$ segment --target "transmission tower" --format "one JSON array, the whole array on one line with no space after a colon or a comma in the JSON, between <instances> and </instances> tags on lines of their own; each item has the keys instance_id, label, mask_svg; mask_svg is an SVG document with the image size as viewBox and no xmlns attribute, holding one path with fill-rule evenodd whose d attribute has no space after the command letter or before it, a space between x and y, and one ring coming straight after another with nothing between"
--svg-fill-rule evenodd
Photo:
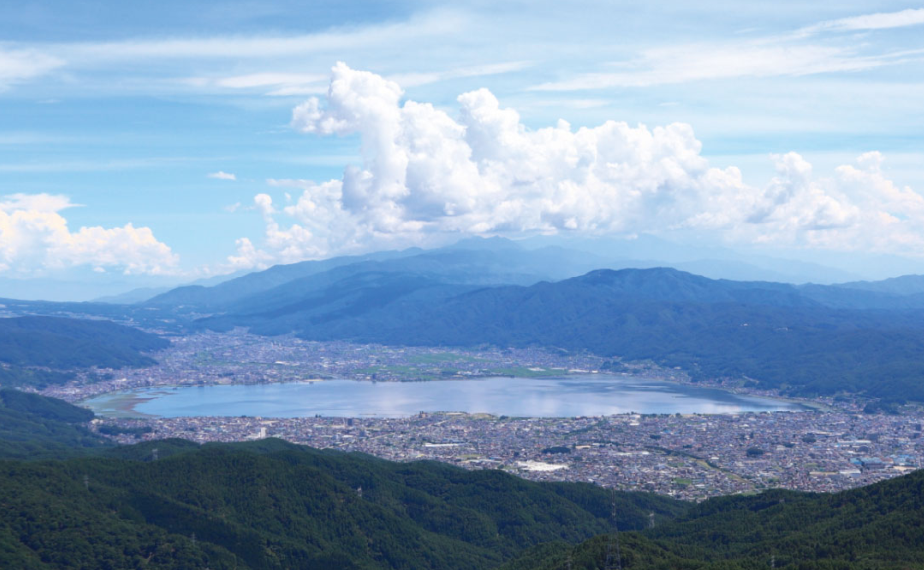
<instances>
[{"instance_id":1,"label":"transmission tower","mask_svg":"<svg viewBox=\"0 0 924 570\"><path fill-rule=\"evenodd\" d=\"M154 448L152 451L152 455L153 461L157 461L159 456L159 450L158 448Z\"/></svg>"},{"instance_id":2,"label":"transmission tower","mask_svg":"<svg viewBox=\"0 0 924 570\"><path fill-rule=\"evenodd\" d=\"M616 493L613 489L612 494L611 514L612 522L612 531L607 546L607 553L606 557L605 570L622 570L620 546L619 541L617 518L617 512Z\"/></svg>"}]
</instances>

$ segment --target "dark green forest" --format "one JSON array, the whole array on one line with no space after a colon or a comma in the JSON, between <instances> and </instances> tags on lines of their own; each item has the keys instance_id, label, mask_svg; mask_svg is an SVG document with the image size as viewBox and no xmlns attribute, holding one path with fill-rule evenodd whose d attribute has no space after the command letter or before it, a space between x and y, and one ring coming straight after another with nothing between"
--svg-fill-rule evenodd
<instances>
[{"instance_id":1,"label":"dark green forest","mask_svg":"<svg viewBox=\"0 0 924 570\"><path fill-rule=\"evenodd\" d=\"M313 450L274 439L247 444L207 445L200 448L184 442L167 441L110 450L102 455L61 461L0 461L3 507L0 513L0 568L121 568L141 566L156 568L415 568L452 569L492 568L535 545L552 541L578 542L606 530L610 494L592 485L554 485L533 483L496 471L471 472L437 463L397 464L361 455ZM653 495L620 493L620 522L627 528L642 528L651 509L666 520L686 510L686 504ZM152 460L155 447L160 459Z\"/></svg>"},{"instance_id":2,"label":"dark green forest","mask_svg":"<svg viewBox=\"0 0 924 570\"><path fill-rule=\"evenodd\" d=\"M594 485L532 483L498 471L469 471L433 462L394 463L358 454L315 450L275 440L199 446L176 439L108 449L63 461L1 461L0 567L8 568L448 568L526 570L602 569L611 543L611 493ZM768 568L772 560L777 568L924 568L924 474L920 472L863 488L829 495L768 490L760 495L717 498L695 505L647 494L618 492L615 497L622 567L643 569ZM649 512L655 512L656 528L647 530Z\"/></svg>"},{"instance_id":3,"label":"dark green forest","mask_svg":"<svg viewBox=\"0 0 924 570\"><path fill-rule=\"evenodd\" d=\"M608 552L614 553L617 540L623 569L725 569L729 570L767 568L814 569L904 569L924 567L924 472L917 473L838 494L809 494L776 490L749 497L737 496L711 499L693 507L674 521L643 532L622 532L615 541L613 535L596 537L577 546L561 543L534 548L520 559L502 566L503 570L565 570L569 568L588 570L603 568Z\"/></svg>"},{"instance_id":4,"label":"dark green forest","mask_svg":"<svg viewBox=\"0 0 924 570\"><path fill-rule=\"evenodd\" d=\"M111 446L109 441L88 431L86 424L95 417L92 412L56 399L48 398L11 389L0 389L0 458L43 459L75 456L86 451Z\"/></svg>"}]
</instances>

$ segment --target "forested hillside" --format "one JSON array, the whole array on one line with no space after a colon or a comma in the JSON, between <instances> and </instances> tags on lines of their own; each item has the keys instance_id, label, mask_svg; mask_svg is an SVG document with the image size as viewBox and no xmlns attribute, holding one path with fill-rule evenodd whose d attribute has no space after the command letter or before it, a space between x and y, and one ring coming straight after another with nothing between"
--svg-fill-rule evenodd
<instances>
[{"instance_id":1,"label":"forested hillside","mask_svg":"<svg viewBox=\"0 0 924 570\"><path fill-rule=\"evenodd\" d=\"M603 568L610 545L612 493L590 484L538 484L496 471L468 471L434 462L394 463L357 454L315 450L275 440L199 446L176 439L108 449L65 461L1 461L0 568L205 568L454 569L555 570ZM850 569L917 568L924 564L924 473L918 473L838 494L811 494L774 490L757 495L716 498L694 505L642 493L616 493L615 500L622 568L747 569L751 568ZM654 513L655 529L648 529L649 513Z\"/></svg>"},{"instance_id":2,"label":"forested hillside","mask_svg":"<svg viewBox=\"0 0 924 570\"><path fill-rule=\"evenodd\" d=\"M360 455L312 450L272 439L248 444L193 446L166 441L112 450L110 459L99 457L50 462L0 462L0 494L6 503L0 513L0 568L122 568L143 565L150 568L401 568L466 569L491 568L537 544L559 540L576 542L606 530L610 494L596 486L536 484L496 471L467 471L437 463L397 464ZM621 493L617 496L624 528L642 528L652 510L664 521L683 512L688 506L670 499L646 494ZM154 447L165 450L158 461L152 461Z\"/></svg>"},{"instance_id":3,"label":"forested hillside","mask_svg":"<svg viewBox=\"0 0 924 570\"><path fill-rule=\"evenodd\" d=\"M31 316L0 319L0 386L19 386L24 385L41 386L65 381L71 377L69 371L93 366L115 368L130 366L147 366L155 362L147 353L165 348L169 342L155 335L108 321Z\"/></svg>"},{"instance_id":4,"label":"forested hillside","mask_svg":"<svg viewBox=\"0 0 924 570\"><path fill-rule=\"evenodd\" d=\"M815 569L903 569L924 567L924 471L862 488L830 495L772 491L750 497L727 497L711 499L692 508L677 520L651 530L621 533L619 539L622 567L628 569L724 569L728 570L766 568ZM546 545L505 566L503 570L586 570L602 568L608 552L616 551L611 537L599 536L575 548L567 544Z\"/></svg>"},{"instance_id":5,"label":"forested hillside","mask_svg":"<svg viewBox=\"0 0 924 570\"><path fill-rule=\"evenodd\" d=\"M111 442L86 430L86 424L95 417L91 411L54 399L10 389L0 389L0 458L43 459L74 456L86 451L111 446Z\"/></svg>"}]
</instances>

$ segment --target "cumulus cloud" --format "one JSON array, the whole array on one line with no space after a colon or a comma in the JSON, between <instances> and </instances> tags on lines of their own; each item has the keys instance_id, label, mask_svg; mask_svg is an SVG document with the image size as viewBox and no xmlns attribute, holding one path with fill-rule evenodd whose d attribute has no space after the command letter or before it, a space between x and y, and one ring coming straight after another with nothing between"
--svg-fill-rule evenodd
<instances>
[{"instance_id":1,"label":"cumulus cloud","mask_svg":"<svg viewBox=\"0 0 924 570\"><path fill-rule=\"evenodd\" d=\"M244 239L232 261L237 269L364 250L436 243L467 235L582 233L591 235L692 229L755 242L850 247L862 244L885 246L899 228L906 228L909 245L924 221L921 197L909 188L898 188L883 175L879 154L866 154L854 165L839 168L832 177L816 177L810 164L796 152L773 157L778 173L764 188L746 184L739 169L710 167L691 126L679 123L653 128L609 120L598 126L574 129L566 122L534 130L525 127L515 109L504 108L490 91L482 89L459 95L456 117L427 103L404 100L400 85L372 73L354 70L341 63L334 67L326 101L313 98L293 109L292 126L310 135L360 136L361 164L348 166L340 179L318 182L306 180L268 180L269 187L302 192L295 202L279 208L267 192L255 197L254 207L263 215L267 230L260 248Z\"/></svg>"},{"instance_id":2,"label":"cumulus cloud","mask_svg":"<svg viewBox=\"0 0 924 570\"><path fill-rule=\"evenodd\" d=\"M0 272L28 275L86 265L98 270L109 268L121 269L125 274L169 274L175 272L178 259L168 246L158 241L148 227L137 228L130 224L116 228L84 227L72 232L60 211L74 206L66 196L42 194L32 195L14 194L4 197L0 203Z\"/></svg>"},{"instance_id":3,"label":"cumulus cloud","mask_svg":"<svg viewBox=\"0 0 924 570\"><path fill-rule=\"evenodd\" d=\"M237 181L236 175L232 173L227 173L223 171L217 171L219 172L209 173L207 176L208 178L222 180L233 181Z\"/></svg>"}]
</instances>

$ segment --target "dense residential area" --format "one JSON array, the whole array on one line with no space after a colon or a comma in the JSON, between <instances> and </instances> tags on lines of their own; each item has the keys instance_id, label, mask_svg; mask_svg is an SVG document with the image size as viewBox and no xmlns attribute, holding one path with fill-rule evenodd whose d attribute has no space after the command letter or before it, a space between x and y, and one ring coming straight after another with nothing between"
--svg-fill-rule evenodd
<instances>
[{"instance_id":1,"label":"dense residential area","mask_svg":"<svg viewBox=\"0 0 924 570\"><path fill-rule=\"evenodd\" d=\"M100 425L115 425L128 431L116 439L126 444L160 438L183 438L201 443L243 441L274 437L315 447L363 452L395 461L436 460L471 469L500 469L531 480L589 482L620 490L649 491L689 500L776 488L809 491L839 491L906 474L924 464L924 440L920 439L924 414L900 417L846 412L777 412L730 415L631 415L596 418L502 418L464 414L428 414L402 419L326 418L197 417L136 420L100 420Z\"/></svg>"}]
</instances>

